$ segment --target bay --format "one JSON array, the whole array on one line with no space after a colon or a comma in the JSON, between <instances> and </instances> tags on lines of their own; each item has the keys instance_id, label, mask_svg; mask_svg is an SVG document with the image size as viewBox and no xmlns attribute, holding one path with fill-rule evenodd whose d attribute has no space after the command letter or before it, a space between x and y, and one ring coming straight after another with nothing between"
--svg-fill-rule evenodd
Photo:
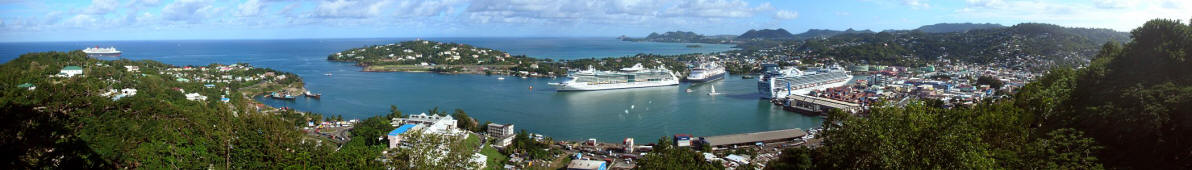
<instances>
[{"instance_id":1,"label":"bay","mask_svg":"<svg viewBox=\"0 0 1192 170\"><path fill-rule=\"evenodd\" d=\"M114 46L125 53L121 58L137 60L149 59L177 65L204 65L212 63L245 63L298 74L303 78L308 89L324 95L321 99L304 99L286 101L257 98L263 103L277 107L284 107L330 115L340 114L347 118L363 118L387 113L390 105L396 105L407 114L422 113L437 106L441 110L463 109L476 119L498 123L513 123L518 128L564 140L582 140L593 138L603 141L616 141L629 137L651 142L660 137L681 133L704 136L794 128L808 128L818 126L822 118L783 111L756 96L756 80L730 76L726 79L706 84L682 84L678 86L587 92L556 92L546 84L564 79L507 77L499 81L496 76L474 75L449 75L430 73L387 73L359 72L360 68L348 63L325 61L328 54L351 48L409 40L415 38L395 38L391 39L310 39L288 40L177 40L145 41L0 43L0 61L6 62L28 52L77 50L89 46ZM541 58L568 59L624 56L640 53L669 54L700 53L732 50L731 45L701 44L702 48L689 48L679 43L626 42L610 38L425 38L429 40L462 43ZM712 84L723 95L711 96L705 95ZM692 93L684 92L688 88L694 89Z\"/></svg>"}]
</instances>

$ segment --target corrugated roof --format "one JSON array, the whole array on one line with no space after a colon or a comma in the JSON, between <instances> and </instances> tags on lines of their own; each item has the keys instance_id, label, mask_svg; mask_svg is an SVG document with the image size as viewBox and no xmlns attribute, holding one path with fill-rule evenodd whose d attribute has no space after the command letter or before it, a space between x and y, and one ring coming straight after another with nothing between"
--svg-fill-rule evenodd
<instances>
[{"instance_id":1,"label":"corrugated roof","mask_svg":"<svg viewBox=\"0 0 1192 170\"><path fill-rule=\"evenodd\" d=\"M67 66L62 69L64 70L82 70L82 68L78 66Z\"/></svg>"},{"instance_id":2,"label":"corrugated roof","mask_svg":"<svg viewBox=\"0 0 1192 170\"><path fill-rule=\"evenodd\" d=\"M405 124L393 130L388 133L389 136L394 136L402 134L408 131L416 126L415 124Z\"/></svg>"},{"instance_id":3,"label":"corrugated roof","mask_svg":"<svg viewBox=\"0 0 1192 170\"><path fill-rule=\"evenodd\" d=\"M567 168L570 169L586 169L597 170L597 169L601 170L605 169L605 162L603 161L587 160L572 160L569 164Z\"/></svg>"},{"instance_id":4,"label":"corrugated roof","mask_svg":"<svg viewBox=\"0 0 1192 170\"><path fill-rule=\"evenodd\" d=\"M719 136L705 137L704 140L713 146L717 146L733 144L750 143L762 141L767 141L791 138L801 137L806 135L806 132L796 128L794 129L790 129L760 132L737 134L725 135Z\"/></svg>"}]
</instances>

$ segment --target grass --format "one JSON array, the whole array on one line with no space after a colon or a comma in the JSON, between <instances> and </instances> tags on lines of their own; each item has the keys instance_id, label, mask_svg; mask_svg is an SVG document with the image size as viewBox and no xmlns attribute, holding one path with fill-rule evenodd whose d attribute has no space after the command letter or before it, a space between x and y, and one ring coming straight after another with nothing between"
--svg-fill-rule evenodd
<instances>
[{"instance_id":1,"label":"grass","mask_svg":"<svg viewBox=\"0 0 1192 170\"><path fill-rule=\"evenodd\" d=\"M481 150L481 154L487 156L487 164L488 166L484 169L491 169L496 170L503 169L504 163L508 158L502 154L490 145L491 146L486 146Z\"/></svg>"},{"instance_id":2,"label":"grass","mask_svg":"<svg viewBox=\"0 0 1192 170\"><path fill-rule=\"evenodd\" d=\"M476 148L477 146L481 145L479 137L472 133L468 133L468 137L464 140L464 145L468 148Z\"/></svg>"}]
</instances>

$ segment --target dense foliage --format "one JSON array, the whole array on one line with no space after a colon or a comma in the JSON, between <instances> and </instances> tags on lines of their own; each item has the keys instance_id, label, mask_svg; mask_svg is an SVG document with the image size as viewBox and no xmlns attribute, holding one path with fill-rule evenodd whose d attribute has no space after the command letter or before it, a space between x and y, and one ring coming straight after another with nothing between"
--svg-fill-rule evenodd
<instances>
[{"instance_id":1,"label":"dense foliage","mask_svg":"<svg viewBox=\"0 0 1192 170\"><path fill-rule=\"evenodd\" d=\"M941 23L937 24L929 25L922 26L914 30L930 33L941 33L960 32L964 32L972 30L983 29L1002 28L1006 27L999 24L987 23L983 24L971 23Z\"/></svg>"},{"instance_id":2,"label":"dense foliage","mask_svg":"<svg viewBox=\"0 0 1192 170\"><path fill-rule=\"evenodd\" d=\"M83 167L94 168L144 168L159 169L182 168L246 168L283 167L308 163L314 157L322 157L310 153L327 152L331 149L329 145L315 146L316 140L305 139L295 125L315 118L291 112L261 113L249 104L249 98L241 95L239 89L248 87L239 82L263 83L279 79L263 79L250 81L212 82L216 88L207 88L199 81L177 81L180 76L192 76L217 73L200 71L167 71L167 68L178 68L151 61L131 61L127 60L103 61L89 58L79 50L67 53L53 52L26 54L0 66L0 106L4 124L0 134L0 141L3 145L4 166L30 168L36 167L55 168ZM231 100L226 104L215 98L204 101L187 100L176 88L207 96L227 95ZM83 66L84 75L71 77L51 77L66 65ZM139 94L118 99L102 95L107 89L136 88ZM262 69L223 72L227 75L253 75L269 71ZM139 66L139 71L128 71L122 66ZM18 86L25 83L35 85L34 90Z\"/></svg>"},{"instance_id":3,"label":"dense foliage","mask_svg":"<svg viewBox=\"0 0 1192 170\"><path fill-rule=\"evenodd\" d=\"M854 62L868 62L874 64L903 65L914 65L929 61L948 59L969 62L986 63L1024 58L1042 60L1037 64L1056 65L1076 65L1088 61L1087 57L1095 54L1099 45L1110 41L1123 42L1129 39L1126 34L1106 29L1068 28L1047 24L1025 23L1010 27L1000 28L975 29L962 32L932 33L919 30L905 31L885 31L878 33L842 34L823 39L811 39L798 49L814 56L832 57Z\"/></svg>"},{"instance_id":4,"label":"dense foliage","mask_svg":"<svg viewBox=\"0 0 1192 170\"><path fill-rule=\"evenodd\" d=\"M327 60L340 61L355 62L359 65L365 66L374 65L413 65L425 63L431 64L450 65L465 65L488 64L504 65L521 63L519 58L512 57L507 53L498 50L476 47L466 44L446 43L422 40L415 41L406 41L398 43L382 45L376 45L351 49L328 55ZM531 59L525 61L535 61Z\"/></svg>"},{"instance_id":5,"label":"dense foliage","mask_svg":"<svg viewBox=\"0 0 1192 170\"><path fill-rule=\"evenodd\" d=\"M464 146L459 139L431 135L407 139L414 141L434 141L448 148L465 148L445 153L440 164L408 156L419 155L428 148L438 150L437 146L414 145L409 148L391 150L387 155L382 153L388 150L388 142L383 136L392 128L390 119L403 115L395 106L388 115L364 119L351 128L349 140L343 144L305 131L300 128L323 119L342 120L342 116L331 116L258 108L249 96L262 90L300 86L300 78L292 74L261 68L232 69L219 71L214 64L204 68L185 69L152 61L133 61L125 60L105 61L89 58L79 50L67 53L53 52L26 54L0 66L0 107L0 161L0 166L9 169L59 168L66 169L104 169L127 168L174 169L381 169L387 166L396 168L427 167L471 168L476 166L465 162L476 150ZM135 88L138 94L117 99L103 95L107 89ZM71 77L51 77L65 66L82 66L84 75ZM225 96L231 99L225 103L217 98L193 101L185 98L181 90L206 96ZM138 72L122 66L139 66Z\"/></svg>"},{"instance_id":6,"label":"dense foliage","mask_svg":"<svg viewBox=\"0 0 1192 170\"><path fill-rule=\"evenodd\" d=\"M680 169L687 170L724 169L724 167L718 163L706 161L702 155L694 150L686 148L679 148L670 144L670 139L664 136L658 140L652 151L642 158L637 164L637 168L646 169Z\"/></svg>"},{"instance_id":7,"label":"dense foliage","mask_svg":"<svg viewBox=\"0 0 1192 170\"><path fill-rule=\"evenodd\" d=\"M711 37L698 34L693 32L675 31L670 31L662 34L654 33L649 34L646 38L622 38L622 40L627 41L640 41L663 42L686 43L726 43L729 39L717 37Z\"/></svg>"},{"instance_id":8,"label":"dense foliage","mask_svg":"<svg viewBox=\"0 0 1192 170\"><path fill-rule=\"evenodd\" d=\"M747 40L752 39L789 39L794 38L794 35L784 29L780 28L775 30L768 29L756 30L750 30L744 33L737 37L737 39Z\"/></svg>"},{"instance_id":9,"label":"dense foliage","mask_svg":"<svg viewBox=\"0 0 1192 170\"><path fill-rule=\"evenodd\" d=\"M916 103L902 108L875 108L864 118L837 112L831 114L824 122L823 147L813 149L787 150L771 167L832 169L843 168L878 169L1036 169L1100 169L1104 167L1130 169L1192 169L1192 130L1188 125L1192 120L1192 76L1183 73L1192 71L1192 38L1192 27L1173 20L1154 20L1131 32L1134 40L1124 45L1105 43L1091 66L1079 70L1057 69L1026 86L1011 99L972 107L947 110Z\"/></svg>"}]
</instances>

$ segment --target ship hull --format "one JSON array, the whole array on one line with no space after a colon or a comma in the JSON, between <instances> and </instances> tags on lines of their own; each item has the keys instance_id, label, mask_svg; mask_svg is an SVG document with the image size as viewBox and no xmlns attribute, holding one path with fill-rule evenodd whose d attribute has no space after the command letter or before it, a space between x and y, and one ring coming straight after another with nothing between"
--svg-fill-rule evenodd
<instances>
[{"instance_id":1,"label":"ship hull","mask_svg":"<svg viewBox=\"0 0 1192 170\"><path fill-rule=\"evenodd\" d=\"M825 81L815 82L812 84L808 84L797 86L792 86L791 89L786 89L784 83L774 82L774 78L764 78L765 81L759 81L758 86L762 99L784 98L788 95L793 94L806 94L811 91L844 86L854 77L846 74L844 76Z\"/></svg>"},{"instance_id":2,"label":"ship hull","mask_svg":"<svg viewBox=\"0 0 1192 170\"><path fill-rule=\"evenodd\" d=\"M701 83L706 82L710 82L723 79L726 75L725 73L721 73L717 74L703 77L694 78L688 77L688 78L684 80L688 82Z\"/></svg>"},{"instance_id":3,"label":"ship hull","mask_svg":"<svg viewBox=\"0 0 1192 170\"><path fill-rule=\"evenodd\" d=\"M625 89L638 88L653 87L668 86L679 85L678 81L671 80L673 81L664 81L642 82L623 83L615 84L588 85L584 84L563 84L555 85L556 90L561 92L570 91L587 91L608 90Z\"/></svg>"},{"instance_id":4,"label":"ship hull","mask_svg":"<svg viewBox=\"0 0 1192 170\"><path fill-rule=\"evenodd\" d=\"M88 56L93 57L117 57L121 56L122 53L86 53Z\"/></svg>"}]
</instances>

